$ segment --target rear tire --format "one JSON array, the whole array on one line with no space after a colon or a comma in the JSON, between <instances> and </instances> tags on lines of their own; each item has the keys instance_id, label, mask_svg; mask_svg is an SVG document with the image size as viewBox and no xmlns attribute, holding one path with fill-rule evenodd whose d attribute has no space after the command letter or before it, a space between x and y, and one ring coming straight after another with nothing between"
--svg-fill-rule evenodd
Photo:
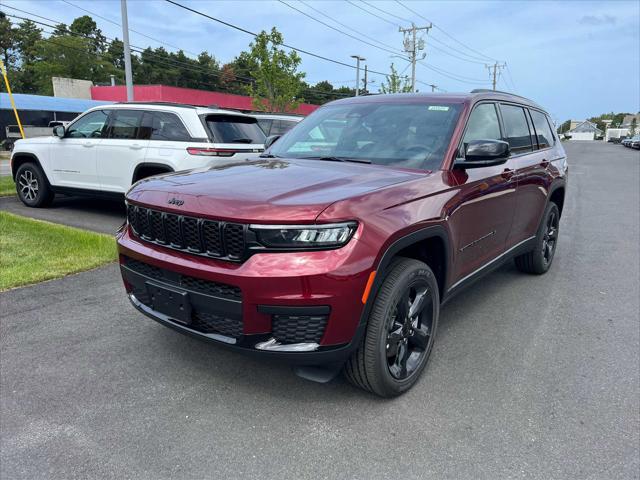
<instances>
[{"instance_id":1,"label":"rear tire","mask_svg":"<svg viewBox=\"0 0 640 480\"><path fill-rule=\"evenodd\" d=\"M516 266L521 272L540 275L547 272L551 265L554 257L558 239L560 214L557 206L554 202L549 202L546 208L536 236L536 245L533 250L515 258Z\"/></svg>"},{"instance_id":2,"label":"rear tire","mask_svg":"<svg viewBox=\"0 0 640 480\"><path fill-rule=\"evenodd\" d=\"M439 294L437 281L431 269L424 263L414 259L398 258L391 265L373 304L366 330L360 345L345 364L344 373L346 377L353 385L383 397L392 397L402 394L414 385L427 364L433 345L437 329L439 312Z\"/></svg>"},{"instance_id":3,"label":"rear tire","mask_svg":"<svg viewBox=\"0 0 640 480\"><path fill-rule=\"evenodd\" d=\"M34 208L45 207L51 204L55 195L50 186L44 173L38 165L31 162L23 164L18 168L15 179L17 195L25 205Z\"/></svg>"}]
</instances>

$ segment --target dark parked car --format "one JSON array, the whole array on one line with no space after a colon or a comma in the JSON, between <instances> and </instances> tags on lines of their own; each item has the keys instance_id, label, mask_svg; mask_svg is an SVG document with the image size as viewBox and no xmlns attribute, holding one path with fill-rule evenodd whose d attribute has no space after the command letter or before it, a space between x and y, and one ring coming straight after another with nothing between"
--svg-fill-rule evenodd
<instances>
[{"instance_id":1,"label":"dark parked car","mask_svg":"<svg viewBox=\"0 0 640 480\"><path fill-rule=\"evenodd\" d=\"M519 96L483 90L465 94L405 94L354 97L326 104L269 148L262 159L142 180L127 193L128 220L117 235L122 277L131 302L141 312L168 327L229 348L293 363L300 375L323 382L342 369L353 384L382 396L396 396L413 386L426 365L434 343L441 306L467 286L511 258L522 272L544 274L554 259L565 196L568 169L564 150L543 107Z\"/></svg>"}]
</instances>

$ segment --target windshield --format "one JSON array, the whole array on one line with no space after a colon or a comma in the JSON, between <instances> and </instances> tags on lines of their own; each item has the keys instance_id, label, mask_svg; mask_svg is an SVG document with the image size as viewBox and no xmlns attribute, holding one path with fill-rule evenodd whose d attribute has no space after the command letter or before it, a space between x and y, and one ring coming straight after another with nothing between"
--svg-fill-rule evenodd
<instances>
[{"instance_id":1,"label":"windshield","mask_svg":"<svg viewBox=\"0 0 640 480\"><path fill-rule=\"evenodd\" d=\"M234 143L263 144L265 140L265 135L258 125L257 120L251 117L243 117L223 114L225 115L210 115L206 116L206 124L213 137L213 141L217 143Z\"/></svg>"},{"instance_id":2,"label":"windshield","mask_svg":"<svg viewBox=\"0 0 640 480\"><path fill-rule=\"evenodd\" d=\"M434 170L440 167L459 113L460 104L392 103L373 103L362 103L330 105L319 109L298 125L270 148L269 153L279 157L309 158L354 161L399 167Z\"/></svg>"}]
</instances>

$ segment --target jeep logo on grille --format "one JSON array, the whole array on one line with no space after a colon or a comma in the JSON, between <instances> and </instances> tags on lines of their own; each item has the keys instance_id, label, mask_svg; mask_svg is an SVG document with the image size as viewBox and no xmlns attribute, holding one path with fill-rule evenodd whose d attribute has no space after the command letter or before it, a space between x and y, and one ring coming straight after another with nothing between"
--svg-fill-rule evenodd
<instances>
[{"instance_id":1,"label":"jeep logo on grille","mask_svg":"<svg viewBox=\"0 0 640 480\"><path fill-rule=\"evenodd\" d=\"M168 204L172 205L181 206L184 204L184 201L180 199L173 197L168 202Z\"/></svg>"}]
</instances>

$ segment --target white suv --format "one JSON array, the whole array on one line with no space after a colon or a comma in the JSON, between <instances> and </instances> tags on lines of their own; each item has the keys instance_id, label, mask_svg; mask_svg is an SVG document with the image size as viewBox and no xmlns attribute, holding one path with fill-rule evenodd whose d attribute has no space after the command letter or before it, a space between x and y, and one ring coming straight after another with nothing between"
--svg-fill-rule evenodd
<instances>
[{"instance_id":1,"label":"white suv","mask_svg":"<svg viewBox=\"0 0 640 480\"><path fill-rule=\"evenodd\" d=\"M71 194L86 194L122 197L132 184L143 178L162 173L187 170L200 167L224 165L257 157L264 149L265 136L254 117L227 110L166 103L122 103L91 108L67 126L55 126L53 137L39 137L16 141L11 158L11 169L19 199L29 207L40 207L48 205L56 193Z\"/></svg>"}]
</instances>

